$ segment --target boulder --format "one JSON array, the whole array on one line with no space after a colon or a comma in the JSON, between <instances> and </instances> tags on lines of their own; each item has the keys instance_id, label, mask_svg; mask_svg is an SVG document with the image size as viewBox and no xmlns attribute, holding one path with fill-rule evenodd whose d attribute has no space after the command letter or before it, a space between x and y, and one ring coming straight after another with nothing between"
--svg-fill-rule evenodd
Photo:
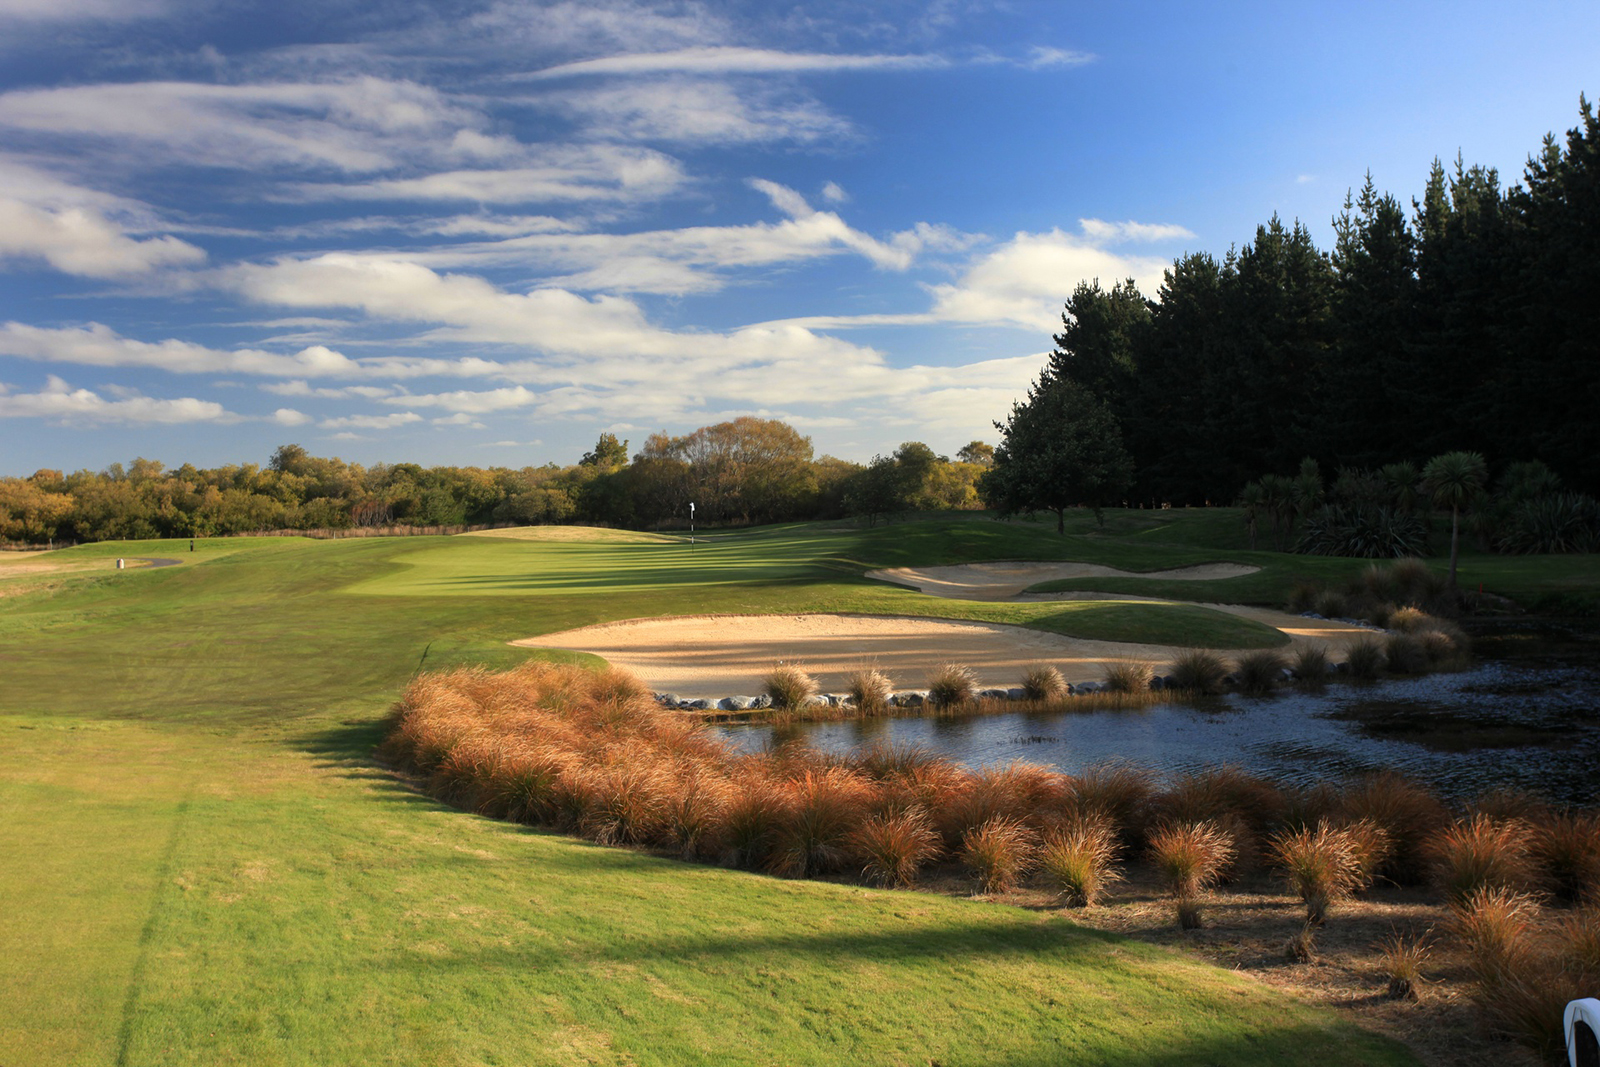
<instances>
[{"instance_id":1,"label":"boulder","mask_svg":"<svg viewBox=\"0 0 1600 1067\"><path fill-rule=\"evenodd\" d=\"M1009 699L1009 690L998 688L987 688L978 691L977 696L982 699L1001 700Z\"/></svg>"},{"instance_id":2,"label":"boulder","mask_svg":"<svg viewBox=\"0 0 1600 1067\"><path fill-rule=\"evenodd\" d=\"M1158 675L1153 675L1150 680L1149 687L1151 691L1159 692L1164 689L1165 683L1163 677Z\"/></svg>"},{"instance_id":3,"label":"boulder","mask_svg":"<svg viewBox=\"0 0 1600 1067\"><path fill-rule=\"evenodd\" d=\"M1091 682L1084 682L1071 687L1071 691L1076 694L1089 694L1101 691L1103 687L1099 683Z\"/></svg>"},{"instance_id":4,"label":"boulder","mask_svg":"<svg viewBox=\"0 0 1600 1067\"><path fill-rule=\"evenodd\" d=\"M754 698L750 706L753 709L769 709L772 705L772 701L770 695L762 694Z\"/></svg>"},{"instance_id":5,"label":"boulder","mask_svg":"<svg viewBox=\"0 0 1600 1067\"><path fill-rule=\"evenodd\" d=\"M927 696L925 692L919 691L907 691L890 695L890 705L902 707L922 707L926 702Z\"/></svg>"},{"instance_id":6,"label":"boulder","mask_svg":"<svg viewBox=\"0 0 1600 1067\"><path fill-rule=\"evenodd\" d=\"M739 711L748 710L753 706L754 698L746 696L731 696L723 698L717 702L718 709L728 711Z\"/></svg>"},{"instance_id":7,"label":"boulder","mask_svg":"<svg viewBox=\"0 0 1600 1067\"><path fill-rule=\"evenodd\" d=\"M670 708L677 708L681 706L682 702L681 698L676 694L668 693L655 693L654 697L658 704Z\"/></svg>"},{"instance_id":8,"label":"boulder","mask_svg":"<svg viewBox=\"0 0 1600 1067\"><path fill-rule=\"evenodd\" d=\"M1018 701L1026 699L1027 693L1025 689L1021 687L1012 687L1005 690L1006 698L1013 701Z\"/></svg>"},{"instance_id":9,"label":"boulder","mask_svg":"<svg viewBox=\"0 0 1600 1067\"><path fill-rule=\"evenodd\" d=\"M680 706L690 710L712 710L714 706L711 700L699 698L683 702Z\"/></svg>"}]
</instances>

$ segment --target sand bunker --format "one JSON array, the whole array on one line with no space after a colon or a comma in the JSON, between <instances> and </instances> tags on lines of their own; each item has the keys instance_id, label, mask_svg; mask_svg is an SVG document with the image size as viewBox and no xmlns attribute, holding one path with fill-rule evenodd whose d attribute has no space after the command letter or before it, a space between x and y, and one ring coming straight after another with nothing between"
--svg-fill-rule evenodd
<instances>
[{"instance_id":1,"label":"sand bunker","mask_svg":"<svg viewBox=\"0 0 1600 1067\"><path fill-rule=\"evenodd\" d=\"M1150 572L1131 572L1100 565L1072 562L1020 562L1014 561L968 564L938 567L884 569L867 572L866 577L909 586L928 594L947 598L990 601L1013 599L1034 584L1047 581L1091 577L1120 577L1195 581L1231 578L1255 573L1260 568L1230 563L1216 563Z\"/></svg>"},{"instance_id":2,"label":"sand bunker","mask_svg":"<svg viewBox=\"0 0 1600 1067\"><path fill-rule=\"evenodd\" d=\"M1040 661L1056 665L1068 682L1100 681L1106 661L1126 658L1146 661L1157 667L1168 664L1180 650L1171 647L1078 639L1009 625L913 617L813 614L805 615L675 617L602 624L513 642L524 647L559 648L592 653L637 674L653 689L689 697L757 694L765 672L777 661L799 663L816 676L825 690L842 690L845 673L869 664L887 673L898 688L923 688L928 671L947 661L972 666L984 685L1009 686L1019 684L1027 665ZM1281 628L1297 644L1339 645L1366 632L1349 626L1258 609L1222 609Z\"/></svg>"}]
</instances>

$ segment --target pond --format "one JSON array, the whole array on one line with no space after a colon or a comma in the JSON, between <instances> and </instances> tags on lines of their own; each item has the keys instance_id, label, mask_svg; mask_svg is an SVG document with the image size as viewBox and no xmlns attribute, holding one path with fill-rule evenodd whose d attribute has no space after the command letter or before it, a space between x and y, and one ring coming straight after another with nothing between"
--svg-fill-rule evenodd
<instances>
[{"instance_id":1,"label":"pond","mask_svg":"<svg viewBox=\"0 0 1600 1067\"><path fill-rule=\"evenodd\" d=\"M1525 790L1559 803L1592 805L1600 800L1600 635L1580 629L1500 624L1478 630L1479 665L1466 672L1361 685L1336 683L1319 692L1286 690L1265 699L1237 695L1131 711L1008 713L966 717L937 716L816 723L783 728L783 737L800 737L823 751L845 752L866 744L918 745L972 767L1026 760L1074 773L1106 760L1123 759L1167 773L1228 763L1280 781L1304 783L1387 767L1428 783L1447 796L1463 798L1497 786ZM739 749L757 750L773 741L774 727L726 724L717 728Z\"/></svg>"}]
</instances>

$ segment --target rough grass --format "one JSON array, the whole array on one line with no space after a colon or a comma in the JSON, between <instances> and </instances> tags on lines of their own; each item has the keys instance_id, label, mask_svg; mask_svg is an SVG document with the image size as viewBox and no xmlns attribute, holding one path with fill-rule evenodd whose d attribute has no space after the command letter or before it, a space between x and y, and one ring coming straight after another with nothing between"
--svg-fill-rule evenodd
<instances>
[{"instance_id":1,"label":"rough grass","mask_svg":"<svg viewBox=\"0 0 1600 1067\"><path fill-rule=\"evenodd\" d=\"M773 708L790 711L804 708L819 691L817 681L802 668L793 664L778 664L770 669L763 680L763 691L771 699Z\"/></svg>"},{"instance_id":2,"label":"rough grass","mask_svg":"<svg viewBox=\"0 0 1600 1067\"><path fill-rule=\"evenodd\" d=\"M1414 1063L1397 1046L1211 966L1006 907L929 897L907 910L895 894L699 867L462 814L412 790L370 760L385 709L414 673L471 664L508 668L530 657L506 640L620 617L711 612L862 610L938 614L946 605L858 580L864 566L1070 556L1099 541L990 523L897 524L885 538L791 528L757 532L688 563L643 555L666 548L472 538L202 540L191 559L186 542L95 545L56 555L77 567L4 601L5 713L0 716L0 900L0 1061L11 1067L69 1063L171 1064L356 1062L837 1063L842 1047L864 1062L915 1054L945 1062L1286 1062L1308 1046L1335 1044L1355 1063ZM730 843L696 836L722 803L713 790L663 820L663 848L725 853ZM573 798L551 795L536 753L518 763L521 785L498 803L532 823ZM999 620L1094 631L1101 616L1044 604ZM116 574L98 563L120 556L174 556L181 566ZM1163 613L1141 609L1106 629L1132 632ZM1165 1010L1177 994L1193 1009L1181 1020Z\"/></svg>"},{"instance_id":3,"label":"rough grass","mask_svg":"<svg viewBox=\"0 0 1600 1067\"><path fill-rule=\"evenodd\" d=\"M1226 663L1215 653L1207 650L1197 649L1178 656L1168 668L1169 686L1185 692L1201 695L1212 695L1221 692L1227 673Z\"/></svg>"}]
</instances>

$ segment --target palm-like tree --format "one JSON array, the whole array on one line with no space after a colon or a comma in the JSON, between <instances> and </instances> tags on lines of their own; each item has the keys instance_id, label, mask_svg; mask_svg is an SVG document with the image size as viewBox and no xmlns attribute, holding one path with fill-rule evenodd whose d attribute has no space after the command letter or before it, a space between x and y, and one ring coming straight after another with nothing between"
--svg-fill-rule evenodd
<instances>
[{"instance_id":1,"label":"palm-like tree","mask_svg":"<svg viewBox=\"0 0 1600 1067\"><path fill-rule=\"evenodd\" d=\"M1259 514L1265 505L1266 495L1260 482L1251 482L1243 487L1240 493L1239 504L1244 509L1252 551L1257 549L1257 526Z\"/></svg>"},{"instance_id":2,"label":"palm-like tree","mask_svg":"<svg viewBox=\"0 0 1600 1067\"><path fill-rule=\"evenodd\" d=\"M1423 485L1436 507L1451 509L1452 525L1449 576L1450 586L1456 586L1460 513L1483 488L1487 480L1487 466L1483 455L1473 452L1453 452L1436 456L1428 462L1423 471Z\"/></svg>"}]
</instances>

